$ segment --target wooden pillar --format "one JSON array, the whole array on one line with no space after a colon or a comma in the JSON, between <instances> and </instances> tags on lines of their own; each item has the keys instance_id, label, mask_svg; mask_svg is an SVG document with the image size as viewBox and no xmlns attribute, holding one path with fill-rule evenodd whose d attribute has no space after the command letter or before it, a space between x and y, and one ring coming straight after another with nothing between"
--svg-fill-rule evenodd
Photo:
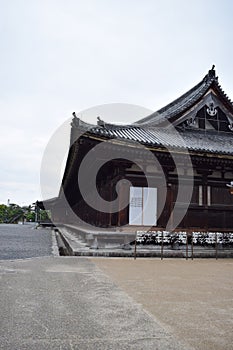
<instances>
[{"instance_id":1,"label":"wooden pillar","mask_svg":"<svg viewBox=\"0 0 233 350\"><path fill-rule=\"evenodd\" d=\"M118 220L118 226L121 226L126 224L127 222L127 207L124 208L120 210L120 209L122 202L126 202L129 196L128 186L127 186L123 183L120 184L119 193L119 203Z\"/></svg>"},{"instance_id":2,"label":"wooden pillar","mask_svg":"<svg viewBox=\"0 0 233 350\"><path fill-rule=\"evenodd\" d=\"M108 187L109 193L109 199L108 197L109 203L109 208L110 208L108 216L108 226L112 226L112 211L111 213L112 205L112 200L113 196L112 193L113 189L113 185L112 180L109 185L109 189Z\"/></svg>"},{"instance_id":3,"label":"wooden pillar","mask_svg":"<svg viewBox=\"0 0 233 350\"><path fill-rule=\"evenodd\" d=\"M173 214L175 196L175 188L176 186L172 183L170 182L168 178L167 179L167 195L165 208L166 207L168 208L166 222L166 226L169 222L169 230L171 230L173 229L174 217L174 212Z\"/></svg>"},{"instance_id":4,"label":"wooden pillar","mask_svg":"<svg viewBox=\"0 0 233 350\"><path fill-rule=\"evenodd\" d=\"M208 184L207 175L205 174L202 175L203 192L203 198L204 214L204 228L207 232L208 230L208 210L207 193L207 182Z\"/></svg>"}]
</instances>

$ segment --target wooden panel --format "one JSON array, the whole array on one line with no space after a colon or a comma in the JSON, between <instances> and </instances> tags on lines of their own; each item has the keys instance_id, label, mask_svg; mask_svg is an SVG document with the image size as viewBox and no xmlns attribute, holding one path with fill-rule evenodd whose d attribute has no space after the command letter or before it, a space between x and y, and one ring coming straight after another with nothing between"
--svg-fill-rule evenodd
<instances>
[{"instance_id":1,"label":"wooden panel","mask_svg":"<svg viewBox=\"0 0 233 350\"><path fill-rule=\"evenodd\" d=\"M228 205L232 205L233 207L233 195L231 195L229 190L226 186L225 188L221 187L211 187L211 204L216 205L222 205L220 204Z\"/></svg>"}]
</instances>

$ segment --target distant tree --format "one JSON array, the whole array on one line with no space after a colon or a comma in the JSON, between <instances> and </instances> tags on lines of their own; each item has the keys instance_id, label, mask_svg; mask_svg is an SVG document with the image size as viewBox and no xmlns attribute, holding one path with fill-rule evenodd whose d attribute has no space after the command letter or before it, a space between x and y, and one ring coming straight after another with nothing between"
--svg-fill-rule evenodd
<instances>
[{"instance_id":1,"label":"distant tree","mask_svg":"<svg viewBox=\"0 0 233 350\"><path fill-rule=\"evenodd\" d=\"M0 222L3 223L9 223L13 221L13 220L21 215L23 215L24 211L23 210L19 205L13 203L8 206L4 205L5 204L0 204Z\"/></svg>"},{"instance_id":2,"label":"distant tree","mask_svg":"<svg viewBox=\"0 0 233 350\"><path fill-rule=\"evenodd\" d=\"M22 206L22 207L17 204L13 203L12 203L8 205L8 206L4 204L0 204L0 223L7 223L14 222L14 219L19 220L25 220L30 222L34 222L35 220L35 212L31 205L27 206ZM46 214L42 215L45 216L45 215Z\"/></svg>"},{"instance_id":3,"label":"distant tree","mask_svg":"<svg viewBox=\"0 0 233 350\"><path fill-rule=\"evenodd\" d=\"M8 212L7 222L9 223L12 222L13 224L14 220L18 220L20 216L23 217L24 212L22 208L18 205L13 203L9 205L8 208L7 212Z\"/></svg>"},{"instance_id":4,"label":"distant tree","mask_svg":"<svg viewBox=\"0 0 233 350\"><path fill-rule=\"evenodd\" d=\"M2 223L6 222L8 213L7 212L8 207L4 204L0 204L0 223Z\"/></svg>"},{"instance_id":5,"label":"distant tree","mask_svg":"<svg viewBox=\"0 0 233 350\"><path fill-rule=\"evenodd\" d=\"M21 207L14 203L12 203L8 205L2 204L0 204L0 223L12 223L19 220L25 220L29 222L34 222L35 220L35 209L31 205L27 206L23 206ZM50 217L49 213L45 210L40 210L39 213L39 221L46 220L48 220Z\"/></svg>"},{"instance_id":6,"label":"distant tree","mask_svg":"<svg viewBox=\"0 0 233 350\"><path fill-rule=\"evenodd\" d=\"M24 210L24 216L26 220L26 221L30 222L34 222L35 220L35 211L32 207L30 204L29 206L25 206L21 208Z\"/></svg>"},{"instance_id":7,"label":"distant tree","mask_svg":"<svg viewBox=\"0 0 233 350\"><path fill-rule=\"evenodd\" d=\"M49 215L47 211L45 210L40 210L39 216L40 220L41 221L48 220L49 219Z\"/></svg>"}]
</instances>

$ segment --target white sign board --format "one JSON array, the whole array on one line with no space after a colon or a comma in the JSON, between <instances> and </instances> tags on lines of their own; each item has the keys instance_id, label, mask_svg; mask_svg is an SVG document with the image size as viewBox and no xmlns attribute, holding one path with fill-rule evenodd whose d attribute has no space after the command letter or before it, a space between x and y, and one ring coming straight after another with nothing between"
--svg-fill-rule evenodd
<instances>
[{"instance_id":1,"label":"white sign board","mask_svg":"<svg viewBox=\"0 0 233 350\"><path fill-rule=\"evenodd\" d=\"M157 188L143 188L143 225L146 226L154 225L153 226L157 225Z\"/></svg>"},{"instance_id":2,"label":"white sign board","mask_svg":"<svg viewBox=\"0 0 233 350\"><path fill-rule=\"evenodd\" d=\"M129 215L129 224L132 225L142 225L142 214L143 210L142 195L142 188L140 187L130 187L130 196Z\"/></svg>"},{"instance_id":3,"label":"white sign board","mask_svg":"<svg viewBox=\"0 0 233 350\"><path fill-rule=\"evenodd\" d=\"M153 226L157 224L157 188L139 187L130 187L130 194L129 217L129 224L134 225Z\"/></svg>"}]
</instances>

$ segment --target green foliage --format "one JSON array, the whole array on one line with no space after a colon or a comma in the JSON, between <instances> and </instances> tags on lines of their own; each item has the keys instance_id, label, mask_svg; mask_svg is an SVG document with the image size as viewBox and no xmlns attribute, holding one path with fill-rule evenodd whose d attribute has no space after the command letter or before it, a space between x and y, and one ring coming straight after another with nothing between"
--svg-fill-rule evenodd
<instances>
[{"instance_id":1,"label":"green foliage","mask_svg":"<svg viewBox=\"0 0 233 350\"><path fill-rule=\"evenodd\" d=\"M5 221L8 215L7 211L8 207L6 205L2 204L0 204L0 223L6 222Z\"/></svg>"},{"instance_id":2,"label":"green foliage","mask_svg":"<svg viewBox=\"0 0 233 350\"><path fill-rule=\"evenodd\" d=\"M11 204L8 206L1 204L0 207L0 222L5 222L7 223L14 222L14 218L15 219L18 217L23 216L23 209L19 206L16 204Z\"/></svg>"},{"instance_id":3,"label":"green foliage","mask_svg":"<svg viewBox=\"0 0 233 350\"><path fill-rule=\"evenodd\" d=\"M48 220L49 218L48 212L45 210L40 210L39 219L41 221Z\"/></svg>"},{"instance_id":4,"label":"green foliage","mask_svg":"<svg viewBox=\"0 0 233 350\"><path fill-rule=\"evenodd\" d=\"M4 204L0 204L0 223L12 223L24 220L29 221L34 221L35 219L35 215L34 211L31 206L26 206L20 207L19 205L15 204L9 204L9 206L8 206Z\"/></svg>"},{"instance_id":5,"label":"green foliage","mask_svg":"<svg viewBox=\"0 0 233 350\"><path fill-rule=\"evenodd\" d=\"M22 221L35 222L36 217L35 212L35 208L30 205L28 206L24 206L20 207L19 205L15 204L9 204L8 206L4 204L0 204L0 223L17 223L18 221ZM49 213L45 210L39 210L38 217L38 221L42 221L50 219L49 218Z\"/></svg>"},{"instance_id":6,"label":"green foliage","mask_svg":"<svg viewBox=\"0 0 233 350\"><path fill-rule=\"evenodd\" d=\"M26 221L30 222L34 222L35 220L35 211L32 207L31 205L27 206L23 206L22 208L24 212L24 217Z\"/></svg>"}]
</instances>

